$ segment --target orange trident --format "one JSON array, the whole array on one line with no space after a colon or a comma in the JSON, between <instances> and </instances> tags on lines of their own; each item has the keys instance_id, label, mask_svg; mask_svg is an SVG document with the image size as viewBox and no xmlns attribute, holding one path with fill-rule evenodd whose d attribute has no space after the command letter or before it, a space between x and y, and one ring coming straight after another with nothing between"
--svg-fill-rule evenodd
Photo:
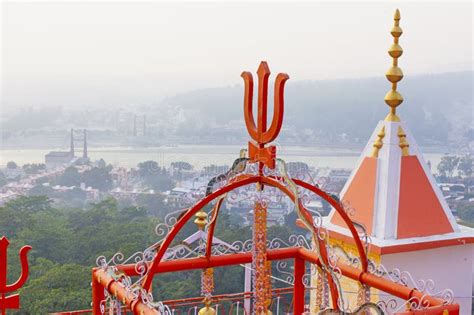
<instances>
[{"instance_id":1,"label":"orange trident","mask_svg":"<svg viewBox=\"0 0 474 315\"><path fill-rule=\"evenodd\" d=\"M11 292L17 290L24 285L28 277L29 269L28 263L27 256L28 251L31 250L31 246L23 246L20 250L19 255L20 253L21 266L22 270L20 278L14 283L10 285L7 284L7 250L9 245L9 241L5 236L0 239L0 311L2 315L6 315L6 309L18 309L20 306L19 296L18 294L7 296L6 295L7 292Z\"/></svg>"},{"instance_id":2,"label":"orange trident","mask_svg":"<svg viewBox=\"0 0 474 315\"><path fill-rule=\"evenodd\" d=\"M244 80L245 85L244 106L244 113L247 130L254 141L249 141L249 156L251 161L260 162L260 172L264 164L271 169L275 168L276 146L265 147L265 144L272 142L278 135L282 127L284 108L284 87L285 83L289 78L288 74L280 73L276 76L274 91L274 107L273 118L270 126L267 130L267 112L268 90L268 80L270 73L269 67L265 61L262 61L257 71L258 79L258 117L256 126L253 114L253 78L251 72L243 72L241 75Z\"/></svg>"}]
</instances>

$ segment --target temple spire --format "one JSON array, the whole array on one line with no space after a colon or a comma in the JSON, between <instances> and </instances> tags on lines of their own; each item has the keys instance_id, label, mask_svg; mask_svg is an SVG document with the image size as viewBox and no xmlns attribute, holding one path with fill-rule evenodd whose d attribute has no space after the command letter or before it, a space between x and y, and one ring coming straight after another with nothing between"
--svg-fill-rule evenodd
<instances>
[{"instance_id":1,"label":"temple spire","mask_svg":"<svg viewBox=\"0 0 474 315\"><path fill-rule=\"evenodd\" d=\"M394 25L391 30L391 33L394 39L393 43L390 47L388 51L389 55L394 59L392 65L386 73L386 78L390 81L392 85L391 89L385 96L385 102L390 108L390 113L386 116L385 121L400 121L399 117L396 114L396 107L400 105L403 101L403 97L397 90L397 83L403 78L403 74L402 70L398 66L398 58L403 54L403 50L399 43L399 38L403 32L399 25L400 17L400 13L398 9L397 9L394 16Z\"/></svg>"}]
</instances>

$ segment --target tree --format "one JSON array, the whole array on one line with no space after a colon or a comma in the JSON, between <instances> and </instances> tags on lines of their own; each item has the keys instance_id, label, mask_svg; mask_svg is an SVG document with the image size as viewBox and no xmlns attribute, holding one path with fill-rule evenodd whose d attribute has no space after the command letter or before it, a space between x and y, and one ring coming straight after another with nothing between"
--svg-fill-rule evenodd
<instances>
[{"instance_id":1,"label":"tree","mask_svg":"<svg viewBox=\"0 0 474 315\"><path fill-rule=\"evenodd\" d=\"M89 186L98 189L102 191L107 191L111 189L113 185L112 177L111 177L109 169L105 167L104 168L94 167L92 169L84 171L82 175L82 182L84 182L86 186Z\"/></svg>"},{"instance_id":2,"label":"tree","mask_svg":"<svg viewBox=\"0 0 474 315\"><path fill-rule=\"evenodd\" d=\"M148 213L152 215L163 216L165 215L168 209L168 207L164 202L164 196L161 194L156 193L152 194L141 194L136 198L136 202L139 207L142 207L146 209Z\"/></svg>"},{"instance_id":3,"label":"tree","mask_svg":"<svg viewBox=\"0 0 474 315\"><path fill-rule=\"evenodd\" d=\"M296 176L299 174L305 174L309 172L309 167L306 163L302 162L288 162L287 164L287 168L290 175L295 176Z\"/></svg>"},{"instance_id":4,"label":"tree","mask_svg":"<svg viewBox=\"0 0 474 315\"><path fill-rule=\"evenodd\" d=\"M227 165L219 165L211 164L211 165L203 167L203 174L209 175L213 175L222 174L228 171L229 170L229 166Z\"/></svg>"},{"instance_id":5,"label":"tree","mask_svg":"<svg viewBox=\"0 0 474 315\"><path fill-rule=\"evenodd\" d=\"M97 163L97 166L100 168L104 168L106 167L106 163L104 159L101 158Z\"/></svg>"},{"instance_id":6,"label":"tree","mask_svg":"<svg viewBox=\"0 0 474 315\"><path fill-rule=\"evenodd\" d=\"M439 172L442 176L452 177L454 172L456 169L460 160L460 158L456 156L444 155L441 159L440 163L439 163L437 168Z\"/></svg>"},{"instance_id":7,"label":"tree","mask_svg":"<svg viewBox=\"0 0 474 315\"><path fill-rule=\"evenodd\" d=\"M13 161L9 161L7 164L7 168L10 169L16 169L18 167L16 163Z\"/></svg>"},{"instance_id":8,"label":"tree","mask_svg":"<svg viewBox=\"0 0 474 315\"><path fill-rule=\"evenodd\" d=\"M473 173L473 169L474 159L471 155L464 155L460 160L458 166L458 170L460 174L467 178L469 178L471 177Z\"/></svg>"},{"instance_id":9,"label":"tree","mask_svg":"<svg viewBox=\"0 0 474 315\"><path fill-rule=\"evenodd\" d=\"M8 182L3 172L0 171L0 187L1 187L7 184Z\"/></svg>"},{"instance_id":10,"label":"tree","mask_svg":"<svg viewBox=\"0 0 474 315\"><path fill-rule=\"evenodd\" d=\"M3 207L0 207L0 228L1 234L6 236L11 239L17 237L21 231L31 229L35 224L35 220L34 215L37 213L44 213L49 211L52 209L51 204L51 200L45 196L35 196L29 197L23 196L7 202Z\"/></svg>"},{"instance_id":11,"label":"tree","mask_svg":"<svg viewBox=\"0 0 474 315\"><path fill-rule=\"evenodd\" d=\"M78 171L76 167L72 166L71 166L67 168L66 169L60 177L58 181L58 184L62 186L69 186L67 187L74 186L79 186L81 182L81 176Z\"/></svg>"},{"instance_id":12,"label":"tree","mask_svg":"<svg viewBox=\"0 0 474 315\"><path fill-rule=\"evenodd\" d=\"M71 311L81 309L86 309L90 307L90 298L91 294L90 283L90 267L70 263L62 265L43 259L39 259L32 264L32 275L26 285L20 291L22 298L22 314L46 314L57 311ZM39 267L42 271L38 271Z\"/></svg>"},{"instance_id":13,"label":"tree","mask_svg":"<svg viewBox=\"0 0 474 315\"><path fill-rule=\"evenodd\" d=\"M139 175L142 177L146 177L150 175L156 174L161 172L161 168L159 166L157 162L150 160L148 161L142 162L137 165L139 170Z\"/></svg>"},{"instance_id":14,"label":"tree","mask_svg":"<svg viewBox=\"0 0 474 315\"><path fill-rule=\"evenodd\" d=\"M138 164L139 173L144 182L148 187L157 191L165 191L170 189L174 187L174 183L165 168L159 167L158 163L150 160L151 161L146 161Z\"/></svg>"},{"instance_id":15,"label":"tree","mask_svg":"<svg viewBox=\"0 0 474 315\"><path fill-rule=\"evenodd\" d=\"M473 203L463 202L465 203L460 203L457 207L457 213L459 217L460 218L464 221L472 224L473 222L474 224L474 205L471 204Z\"/></svg>"},{"instance_id":16,"label":"tree","mask_svg":"<svg viewBox=\"0 0 474 315\"><path fill-rule=\"evenodd\" d=\"M44 185L40 184L33 187L28 191L28 195L31 196L44 196L53 197L54 191L49 185Z\"/></svg>"},{"instance_id":17,"label":"tree","mask_svg":"<svg viewBox=\"0 0 474 315\"><path fill-rule=\"evenodd\" d=\"M22 167L26 174L36 174L43 170L47 169L46 168L45 164L39 163L37 164L33 163L31 164L26 164Z\"/></svg>"},{"instance_id":18,"label":"tree","mask_svg":"<svg viewBox=\"0 0 474 315\"><path fill-rule=\"evenodd\" d=\"M176 170L180 170L178 171L184 170L188 171L193 169L193 167L190 163L182 161L171 162L171 167Z\"/></svg>"}]
</instances>

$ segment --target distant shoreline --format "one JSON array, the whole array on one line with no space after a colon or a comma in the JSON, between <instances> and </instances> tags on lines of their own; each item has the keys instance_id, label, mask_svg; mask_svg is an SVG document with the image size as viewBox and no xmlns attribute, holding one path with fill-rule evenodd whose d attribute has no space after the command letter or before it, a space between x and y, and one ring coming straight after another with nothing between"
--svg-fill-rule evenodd
<instances>
[{"instance_id":1,"label":"distant shoreline","mask_svg":"<svg viewBox=\"0 0 474 315\"><path fill-rule=\"evenodd\" d=\"M159 165L167 166L176 161L183 161L188 162L198 169L202 168L207 165L230 165L239 155L240 150L246 148L246 145L209 145L194 144L186 145L148 147L121 147L115 146L103 147L96 147L92 146L88 148L89 157L93 160L103 159L107 162L116 166L135 167L138 163L149 160L155 160ZM303 162L314 168L322 167L351 169L355 167L363 149L355 149L314 146L290 146L280 145L277 149L277 154L287 162L294 161ZM63 148L35 149L2 149L0 151L0 165L5 165L10 161L14 161L20 165L31 163L44 163L44 155L51 151L65 151L69 149ZM435 167L445 152L433 152L422 148L421 150L424 154L425 160L430 160ZM82 154L80 148L76 148L76 156Z\"/></svg>"}]
</instances>

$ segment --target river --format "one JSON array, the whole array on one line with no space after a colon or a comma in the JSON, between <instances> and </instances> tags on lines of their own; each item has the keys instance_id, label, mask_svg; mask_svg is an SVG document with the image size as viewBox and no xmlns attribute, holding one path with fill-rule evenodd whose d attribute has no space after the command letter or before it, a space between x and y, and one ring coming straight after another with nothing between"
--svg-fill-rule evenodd
<instances>
[{"instance_id":1,"label":"river","mask_svg":"<svg viewBox=\"0 0 474 315\"><path fill-rule=\"evenodd\" d=\"M89 156L93 161L102 158L107 162L116 166L133 167L139 163L148 160L155 160L161 165L168 165L174 161L185 161L191 163L194 167L200 169L209 164L224 165L230 165L239 155L239 151L242 147L231 145L180 145L178 146L168 146L137 148L127 147L93 147L88 150ZM286 146L278 148L277 155L288 162L293 161L304 162L313 167L347 168L352 169L356 164L361 151L357 150L324 148L320 147ZM7 150L0 150L0 165L4 166L9 161L14 161L20 165L28 163L44 163L44 155L50 151L62 149L26 149L18 150L11 149ZM439 153L424 153L425 161L430 161L434 167L438 164L443 154Z\"/></svg>"}]
</instances>

